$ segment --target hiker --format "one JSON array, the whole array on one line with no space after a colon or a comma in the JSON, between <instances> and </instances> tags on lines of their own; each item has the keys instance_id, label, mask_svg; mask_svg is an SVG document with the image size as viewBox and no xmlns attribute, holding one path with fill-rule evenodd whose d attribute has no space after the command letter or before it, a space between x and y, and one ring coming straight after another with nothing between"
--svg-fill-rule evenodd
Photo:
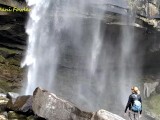
<instances>
[{"instance_id":1,"label":"hiker","mask_svg":"<svg viewBox=\"0 0 160 120\"><path fill-rule=\"evenodd\" d=\"M132 93L129 97L128 102L125 109L125 116L128 109L129 112L128 113L129 120L139 120L140 116L141 118L142 108L142 99L141 98L139 89L136 87L132 87L131 89Z\"/></svg>"}]
</instances>

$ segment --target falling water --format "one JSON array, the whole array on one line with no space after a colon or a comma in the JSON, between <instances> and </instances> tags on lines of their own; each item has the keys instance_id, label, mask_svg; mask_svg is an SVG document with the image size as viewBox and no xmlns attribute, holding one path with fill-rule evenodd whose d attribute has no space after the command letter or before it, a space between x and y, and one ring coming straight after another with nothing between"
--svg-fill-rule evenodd
<instances>
[{"instance_id":1,"label":"falling water","mask_svg":"<svg viewBox=\"0 0 160 120\"><path fill-rule=\"evenodd\" d=\"M26 31L28 35L28 46L25 59L22 63L22 66L28 66L27 78L28 82L25 90L25 94L32 94L33 91L38 85L57 94L71 101L81 108L93 111L102 108L119 113L120 106L124 105L124 101L128 98L129 92L126 92L136 79L138 68L135 67L137 56L135 52L134 33L128 26L122 27L115 25L108 25L104 23L105 7L99 7L106 4L125 5L124 3L110 0L101 0L97 2L97 0L87 0L89 1L81 0L46 0L48 1L40 0L28 0L28 5L32 6L32 10L26 27Z\"/></svg>"}]
</instances>

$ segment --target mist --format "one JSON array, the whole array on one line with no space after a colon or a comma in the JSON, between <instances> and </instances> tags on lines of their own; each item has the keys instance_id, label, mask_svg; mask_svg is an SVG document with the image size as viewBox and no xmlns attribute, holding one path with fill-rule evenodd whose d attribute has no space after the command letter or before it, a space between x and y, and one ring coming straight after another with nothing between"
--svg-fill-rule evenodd
<instances>
[{"instance_id":1,"label":"mist","mask_svg":"<svg viewBox=\"0 0 160 120\"><path fill-rule=\"evenodd\" d=\"M137 63L137 60L141 61L139 52L137 54L137 43L134 38L134 27L130 25L134 22L129 20L133 17L120 20L125 23L124 25L106 24L104 19L106 10L105 8L97 7L106 4L111 4L120 5L126 7L128 3L122 2L118 3L114 1L102 1L91 0L87 1L83 0L75 1L77 0L50 0L46 1L40 0L36 1L28 0L28 4L34 6L30 14L29 20L26 26L26 32L28 35L28 46L26 51L26 55L22 63L22 67L27 65L28 69L26 74L27 86L23 92L26 94L32 94L35 88L39 86L52 92L70 101L75 104L80 108L90 111L94 111L102 108L115 113L120 114L124 111L121 110L124 108L130 93L130 86L138 85L138 78L141 73L140 62Z\"/></svg>"}]
</instances>

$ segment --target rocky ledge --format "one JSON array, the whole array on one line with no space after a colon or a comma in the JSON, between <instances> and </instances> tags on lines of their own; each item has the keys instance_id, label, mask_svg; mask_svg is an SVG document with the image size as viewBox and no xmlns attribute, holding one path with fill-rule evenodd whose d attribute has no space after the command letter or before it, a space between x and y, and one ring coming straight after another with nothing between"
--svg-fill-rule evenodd
<instances>
[{"instance_id":1,"label":"rocky ledge","mask_svg":"<svg viewBox=\"0 0 160 120\"><path fill-rule=\"evenodd\" d=\"M31 95L14 97L12 96L17 96L17 94L9 93L7 95L1 94L0 101L0 120L16 119L17 120L126 120L121 117L115 114L114 114L102 109L97 111L98 112L87 112L80 109L71 103L58 97L54 94L40 88L36 88L33 94L33 96Z\"/></svg>"}]
</instances>

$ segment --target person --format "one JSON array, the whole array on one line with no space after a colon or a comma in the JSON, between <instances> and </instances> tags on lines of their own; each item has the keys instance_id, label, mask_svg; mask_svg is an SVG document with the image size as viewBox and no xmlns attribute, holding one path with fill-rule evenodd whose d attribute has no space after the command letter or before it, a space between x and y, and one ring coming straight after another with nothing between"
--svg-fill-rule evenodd
<instances>
[{"instance_id":1,"label":"person","mask_svg":"<svg viewBox=\"0 0 160 120\"><path fill-rule=\"evenodd\" d=\"M139 87L135 87L135 86L131 88L132 93L129 97L128 102L125 109L125 116L128 109L129 112L128 113L129 120L139 120L140 116L141 118L142 110L142 100L140 94L140 92L138 88Z\"/></svg>"}]
</instances>

